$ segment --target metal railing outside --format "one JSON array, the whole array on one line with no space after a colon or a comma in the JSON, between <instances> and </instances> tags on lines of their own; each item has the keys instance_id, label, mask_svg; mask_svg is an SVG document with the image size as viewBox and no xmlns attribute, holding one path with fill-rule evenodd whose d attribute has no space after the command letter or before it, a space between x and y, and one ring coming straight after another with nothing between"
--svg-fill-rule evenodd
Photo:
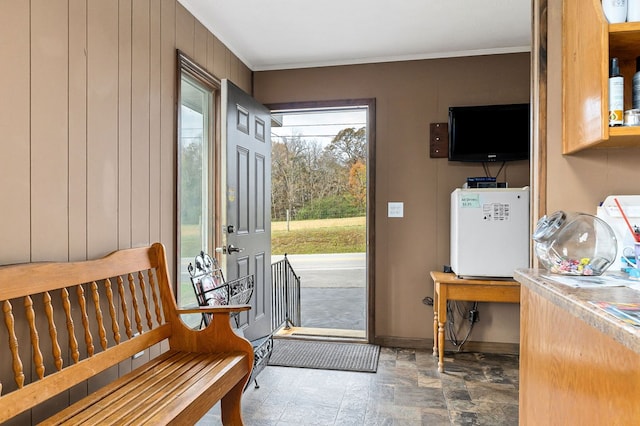
<instances>
[{"instance_id":1,"label":"metal railing outside","mask_svg":"<svg viewBox=\"0 0 640 426\"><path fill-rule=\"evenodd\" d=\"M276 330L283 326L287 330L292 326L300 326L301 322L300 303L300 277L297 276L285 254L283 259L271 265L272 285L272 329Z\"/></svg>"}]
</instances>

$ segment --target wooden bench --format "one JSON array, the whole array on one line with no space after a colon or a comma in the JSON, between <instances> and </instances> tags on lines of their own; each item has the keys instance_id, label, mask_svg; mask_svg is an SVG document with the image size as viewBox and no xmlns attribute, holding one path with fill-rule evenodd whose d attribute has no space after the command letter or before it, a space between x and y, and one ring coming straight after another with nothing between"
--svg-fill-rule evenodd
<instances>
[{"instance_id":1,"label":"wooden bench","mask_svg":"<svg viewBox=\"0 0 640 426\"><path fill-rule=\"evenodd\" d=\"M83 421L87 424L194 424L220 400L224 425L242 425L241 396L250 376L254 358L251 344L234 333L230 325L230 314L249 309L249 305L178 309L169 279L164 247L156 243L149 247L121 250L97 260L66 263L33 263L0 267L0 302L6 327L0 327L0 424L9 420L13 423L77 424ZM181 321L179 314L212 312L212 324L201 330L192 330Z\"/></svg>"}]
</instances>

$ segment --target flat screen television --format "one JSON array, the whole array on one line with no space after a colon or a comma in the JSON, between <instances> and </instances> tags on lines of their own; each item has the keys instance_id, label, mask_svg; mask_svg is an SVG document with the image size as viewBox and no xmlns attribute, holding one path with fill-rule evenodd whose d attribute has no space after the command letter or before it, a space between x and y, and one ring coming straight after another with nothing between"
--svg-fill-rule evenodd
<instances>
[{"instance_id":1,"label":"flat screen television","mask_svg":"<svg viewBox=\"0 0 640 426\"><path fill-rule=\"evenodd\" d=\"M529 104L508 104L506 105L458 106L449 108L449 148L448 157L449 161L474 162L497 162L523 160L529 159L530 135L530 109Z\"/></svg>"}]
</instances>

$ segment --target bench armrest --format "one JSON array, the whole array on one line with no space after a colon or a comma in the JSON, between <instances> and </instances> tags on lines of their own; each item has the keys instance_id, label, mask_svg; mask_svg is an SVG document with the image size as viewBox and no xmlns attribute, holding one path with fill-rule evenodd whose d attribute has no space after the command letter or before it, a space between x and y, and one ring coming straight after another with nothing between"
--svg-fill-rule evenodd
<instances>
[{"instance_id":1,"label":"bench armrest","mask_svg":"<svg viewBox=\"0 0 640 426\"><path fill-rule=\"evenodd\" d=\"M199 307L178 309L176 314L198 314L207 313L216 314L225 313L229 314L237 312L247 311L251 309L251 305L246 304L242 305L232 305L210 306L203 306Z\"/></svg>"},{"instance_id":2,"label":"bench armrest","mask_svg":"<svg viewBox=\"0 0 640 426\"><path fill-rule=\"evenodd\" d=\"M252 345L248 340L237 335L232 329L230 318L231 314L249 310L252 305L232 305L208 306L178 309L173 311L175 321L169 320L172 324L172 334L169 339L170 348L179 351L216 353L227 352L245 352L247 356L247 368L251 372L254 357ZM206 328L195 330L187 326L178 316L184 314L203 314L206 313L211 314L211 322Z\"/></svg>"}]
</instances>

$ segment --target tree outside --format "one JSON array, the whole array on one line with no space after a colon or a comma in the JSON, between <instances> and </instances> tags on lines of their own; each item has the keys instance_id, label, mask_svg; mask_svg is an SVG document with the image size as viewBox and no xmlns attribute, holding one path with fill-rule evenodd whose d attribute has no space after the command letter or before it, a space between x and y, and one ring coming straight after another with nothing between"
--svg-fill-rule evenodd
<instances>
[{"instance_id":1,"label":"tree outside","mask_svg":"<svg viewBox=\"0 0 640 426\"><path fill-rule=\"evenodd\" d=\"M359 129L352 128L342 129L325 148L317 141L306 141L300 136L273 138L272 143L272 221L319 219L361 216L366 215L366 132L364 127Z\"/></svg>"},{"instance_id":2,"label":"tree outside","mask_svg":"<svg viewBox=\"0 0 640 426\"><path fill-rule=\"evenodd\" d=\"M329 131L326 127L318 129L302 128L300 132L293 132L289 135L272 135L272 254L350 253L355 252L366 252L367 148L366 126L362 123L358 126L339 126Z\"/></svg>"}]
</instances>

